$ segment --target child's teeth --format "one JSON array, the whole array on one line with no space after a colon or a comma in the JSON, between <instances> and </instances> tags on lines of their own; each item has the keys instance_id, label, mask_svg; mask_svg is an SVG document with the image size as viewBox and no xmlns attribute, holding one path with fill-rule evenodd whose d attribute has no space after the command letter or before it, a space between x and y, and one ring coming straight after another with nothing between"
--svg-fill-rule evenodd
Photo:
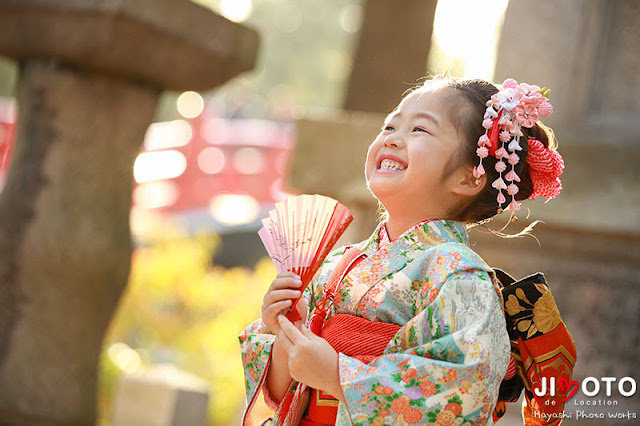
<instances>
[{"instance_id":1,"label":"child's teeth","mask_svg":"<svg viewBox=\"0 0 640 426\"><path fill-rule=\"evenodd\" d=\"M401 164L395 161L387 159L386 159L381 162L381 168L395 170L404 170L405 167Z\"/></svg>"}]
</instances>

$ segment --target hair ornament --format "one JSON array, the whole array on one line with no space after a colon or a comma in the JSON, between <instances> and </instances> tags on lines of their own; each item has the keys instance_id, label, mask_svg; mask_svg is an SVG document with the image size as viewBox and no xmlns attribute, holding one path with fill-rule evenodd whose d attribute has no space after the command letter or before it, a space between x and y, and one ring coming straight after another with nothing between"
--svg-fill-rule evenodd
<instances>
[{"instance_id":1,"label":"hair ornament","mask_svg":"<svg viewBox=\"0 0 640 426\"><path fill-rule=\"evenodd\" d=\"M564 172L564 160L558 152L547 148L540 141L533 139L528 140L529 148L529 154L527 158L527 162L529 166L529 172L533 185L534 190L529 198L532 199L541 196L549 199L554 198L559 194L562 189L562 185L559 177Z\"/></svg>"},{"instance_id":2,"label":"hair ornament","mask_svg":"<svg viewBox=\"0 0 640 426\"><path fill-rule=\"evenodd\" d=\"M497 201L499 205L498 213L503 212L503 205L508 202L503 190L511 197L507 209L514 212L521 208L515 197L519 190L518 184L521 180L515 171L515 166L521 161L516 151L523 151L519 140L523 135L521 127L532 128L540 117L549 117L553 111L553 107L548 100L550 89L518 82L510 77L504 81L501 89L488 100L482 124L485 129L484 134L479 138L477 151L479 163L473 170L473 177L478 178L486 173L481 161L490 155L498 159L494 167L500 176L491 184L498 192ZM559 177L564 169L564 161L558 152L544 147L540 141L529 139L527 161L534 190L529 198L543 197L552 198L558 195L562 187ZM511 166L509 171L507 163Z\"/></svg>"}]
</instances>

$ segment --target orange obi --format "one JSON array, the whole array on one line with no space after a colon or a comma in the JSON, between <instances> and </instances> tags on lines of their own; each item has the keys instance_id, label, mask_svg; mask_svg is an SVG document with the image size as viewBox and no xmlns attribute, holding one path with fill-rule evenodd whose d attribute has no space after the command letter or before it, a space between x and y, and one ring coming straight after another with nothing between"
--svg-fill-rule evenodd
<instances>
[{"instance_id":1,"label":"orange obi","mask_svg":"<svg viewBox=\"0 0 640 426\"><path fill-rule=\"evenodd\" d=\"M322 328L320 334L336 351L366 363L370 362L382 354L389 342L402 326L396 324L370 321L363 318L347 314L337 314L328 319ZM301 421L301 426L335 425L339 400L324 392L312 388L307 413Z\"/></svg>"}]
</instances>

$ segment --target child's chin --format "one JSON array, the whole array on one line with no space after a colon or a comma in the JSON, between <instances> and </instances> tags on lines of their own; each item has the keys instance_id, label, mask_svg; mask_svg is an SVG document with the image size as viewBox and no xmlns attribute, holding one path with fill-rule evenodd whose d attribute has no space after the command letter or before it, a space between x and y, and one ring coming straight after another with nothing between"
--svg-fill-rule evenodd
<instances>
[{"instance_id":1,"label":"child's chin","mask_svg":"<svg viewBox=\"0 0 640 426\"><path fill-rule=\"evenodd\" d=\"M397 185L394 185L388 182L380 182L375 180L371 180L367 185L369 190L373 195L379 201L384 204L384 199L398 190Z\"/></svg>"}]
</instances>

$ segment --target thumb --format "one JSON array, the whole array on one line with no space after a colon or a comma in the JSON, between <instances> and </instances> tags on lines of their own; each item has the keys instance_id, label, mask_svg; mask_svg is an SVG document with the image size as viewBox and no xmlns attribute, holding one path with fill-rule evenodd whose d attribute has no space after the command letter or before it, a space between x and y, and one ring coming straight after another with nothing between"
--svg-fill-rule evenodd
<instances>
[{"instance_id":1,"label":"thumb","mask_svg":"<svg viewBox=\"0 0 640 426\"><path fill-rule=\"evenodd\" d=\"M301 325L300 330L303 335L309 338L314 338L318 337L317 335L310 330L304 325Z\"/></svg>"}]
</instances>

